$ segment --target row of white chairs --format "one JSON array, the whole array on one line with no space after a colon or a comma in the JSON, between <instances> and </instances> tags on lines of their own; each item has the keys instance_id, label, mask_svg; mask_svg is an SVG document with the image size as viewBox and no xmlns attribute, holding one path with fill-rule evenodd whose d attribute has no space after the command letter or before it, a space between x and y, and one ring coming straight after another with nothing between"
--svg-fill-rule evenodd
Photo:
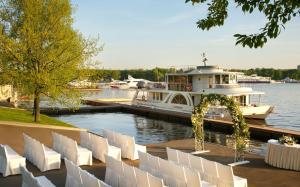
<instances>
[{"instance_id":1,"label":"row of white chairs","mask_svg":"<svg viewBox=\"0 0 300 187\"><path fill-rule=\"evenodd\" d=\"M20 174L21 172L20 167L25 167L26 165L26 159L17 153L9 146L0 144L0 174L1 172L4 177L11 175L12 175Z\"/></svg>"},{"instance_id":2,"label":"row of white chairs","mask_svg":"<svg viewBox=\"0 0 300 187\"><path fill-rule=\"evenodd\" d=\"M163 187L165 186L162 179L156 177L145 171L139 169L135 167L129 165L121 161L120 161L108 156L106 156L106 161L107 161L106 165L105 182L113 187Z\"/></svg>"},{"instance_id":3,"label":"row of white chairs","mask_svg":"<svg viewBox=\"0 0 300 187\"><path fill-rule=\"evenodd\" d=\"M139 159L138 155L138 151L147 153L146 146L136 144L135 141L134 137L129 136L121 134L121 133L114 132L109 130L103 129L103 136L108 139L109 144L117 147L121 148L121 154L122 158L127 158L131 160L134 160Z\"/></svg>"},{"instance_id":4,"label":"row of white chairs","mask_svg":"<svg viewBox=\"0 0 300 187\"><path fill-rule=\"evenodd\" d=\"M86 171L81 169L80 167L76 165L71 161L65 158L66 159L64 159L67 171L67 175L65 187L111 187L111 186L102 181L98 179L93 175Z\"/></svg>"},{"instance_id":5,"label":"row of white chairs","mask_svg":"<svg viewBox=\"0 0 300 187\"><path fill-rule=\"evenodd\" d=\"M118 160L121 160L121 149L117 147L109 145L107 139L94 134L90 133L86 131L81 131L80 134L80 145L92 151L92 153L93 157L105 163L105 155L111 156L112 157Z\"/></svg>"},{"instance_id":6,"label":"row of white chairs","mask_svg":"<svg viewBox=\"0 0 300 187\"><path fill-rule=\"evenodd\" d=\"M204 158L193 155L192 154L173 149L169 148L167 148L167 152L168 160L170 160L176 163L187 167L192 168L198 171L203 179L209 182L218 186L219 187L247 187L247 179L236 176L233 174L233 170L231 166L221 164L221 163L216 162L208 160Z\"/></svg>"},{"instance_id":7,"label":"row of white chairs","mask_svg":"<svg viewBox=\"0 0 300 187\"><path fill-rule=\"evenodd\" d=\"M53 149L61 154L61 155L69 160L70 160L78 166L83 165L92 165L92 152L89 150L78 145L76 141L66 136L53 132L52 134L53 138Z\"/></svg>"},{"instance_id":8,"label":"row of white chairs","mask_svg":"<svg viewBox=\"0 0 300 187\"><path fill-rule=\"evenodd\" d=\"M61 155L58 153L54 151L35 139L23 133L24 141L24 156L32 163L39 168L42 172L55 169L59 169L61 164Z\"/></svg>"},{"instance_id":9,"label":"row of white chairs","mask_svg":"<svg viewBox=\"0 0 300 187\"><path fill-rule=\"evenodd\" d=\"M165 160L147 153L143 153L139 152L140 162L139 168L143 170L147 171L157 177L162 178L167 186L174 187L209 187L215 186L201 179L200 173L197 171L188 167L185 167L181 165L175 163L171 161Z\"/></svg>"},{"instance_id":10,"label":"row of white chairs","mask_svg":"<svg viewBox=\"0 0 300 187\"><path fill-rule=\"evenodd\" d=\"M55 185L49 180L44 176L34 177L32 173L27 170L26 167L22 167L24 166L20 167L21 172L22 176L22 187L55 187Z\"/></svg>"}]
</instances>

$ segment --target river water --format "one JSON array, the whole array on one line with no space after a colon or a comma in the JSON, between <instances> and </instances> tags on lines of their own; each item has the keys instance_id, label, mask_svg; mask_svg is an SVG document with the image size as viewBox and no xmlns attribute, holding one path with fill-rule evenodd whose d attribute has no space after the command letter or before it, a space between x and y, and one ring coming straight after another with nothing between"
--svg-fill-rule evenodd
<instances>
[{"instance_id":1,"label":"river water","mask_svg":"<svg viewBox=\"0 0 300 187\"><path fill-rule=\"evenodd\" d=\"M75 125L79 127L88 129L93 132L100 134L102 134L102 129L109 129L135 137L137 142L141 144L164 142L166 141L180 139L189 138L193 137L192 128L179 123L173 123L160 120L147 118L147 117L124 113L95 113L91 114L86 114L64 115L56 117L61 120ZM245 86L251 87L255 90L267 93L262 97L262 101L275 107L274 112L267 118L265 122L257 121L258 124L265 124L276 127L296 130L300 131L300 84L249 84ZM101 91L91 91L83 93L84 97L92 99L103 98L132 98L136 90L105 89ZM232 147L232 139L230 135L228 135L216 132L206 131L206 141ZM251 141L249 150L248 151L263 155L262 142L255 141Z\"/></svg>"},{"instance_id":2,"label":"river water","mask_svg":"<svg viewBox=\"0 0 300 187\"><path fill-rule=\"evenodd\" d=\"M283 128L300 131L300 84L243 84L242 86L252 87L253 90L265 92L265 95L262 96L262 102L266 104L274 106L274 111L267 117L265 121L257 120L259 121L252 121L250 123L267 125L280 128ZM132 98L136 90L129 90L109 89L105 89L101 91L87 92L84 94L86 98L90 98L94 99L101 98Z\"/></svg>"}]
</instances>

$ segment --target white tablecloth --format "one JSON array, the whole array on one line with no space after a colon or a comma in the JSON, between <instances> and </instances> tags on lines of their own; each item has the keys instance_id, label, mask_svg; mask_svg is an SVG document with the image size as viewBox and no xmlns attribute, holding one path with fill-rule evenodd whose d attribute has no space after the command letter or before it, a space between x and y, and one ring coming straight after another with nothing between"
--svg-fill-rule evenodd
<instances>
[{"instance_id":1,"label":"white tablecloth","mask_svg":"<svg viewBox=\"0 0 300 187\"><path fill-rule=\"evenodd\" d=\"M279 143L278 140L269 140L267 145L267 149L265 157L265 162L275 167L300 171L300 144L288 145L284 145Z\"/></svg>"}]
</instances>

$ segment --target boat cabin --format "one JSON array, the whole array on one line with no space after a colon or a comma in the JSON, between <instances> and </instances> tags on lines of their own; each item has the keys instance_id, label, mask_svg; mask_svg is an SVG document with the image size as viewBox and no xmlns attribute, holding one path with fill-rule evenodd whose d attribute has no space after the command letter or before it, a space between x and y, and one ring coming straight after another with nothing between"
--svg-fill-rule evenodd
<instances>
[{"instance_id":1,"label":"boat cabin","mask_svg":"<svg viewBox=\"0 0 300 187\"><path fill-rule=\"evenodd\" d=\"M166 74L167 90L178 91L197 92L203 90L201 89L220 88L226 88L237 87L237 77L236 73L232 72L227 72L220 68L216 66L198 66L197 68L189 71L187 72Z\"/></svg>"}]
</instances>

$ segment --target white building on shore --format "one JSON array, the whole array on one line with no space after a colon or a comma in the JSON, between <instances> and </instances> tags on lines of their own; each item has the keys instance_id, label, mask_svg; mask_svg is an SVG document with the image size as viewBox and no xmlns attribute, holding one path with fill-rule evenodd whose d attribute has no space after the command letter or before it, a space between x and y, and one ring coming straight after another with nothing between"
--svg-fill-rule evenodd
<instances>
[{"instance_id":1,"label":"white building on shore","mask_svg":"<svg viewBox=\"0 0 300 187\"><path fill-rule=\"evenodd\" d=\"M17 93L14 89L12 85L0 85L0 105L9 106L9 105L12 106L16 106L17 97Z\"/></svg>"}]
</instances>

